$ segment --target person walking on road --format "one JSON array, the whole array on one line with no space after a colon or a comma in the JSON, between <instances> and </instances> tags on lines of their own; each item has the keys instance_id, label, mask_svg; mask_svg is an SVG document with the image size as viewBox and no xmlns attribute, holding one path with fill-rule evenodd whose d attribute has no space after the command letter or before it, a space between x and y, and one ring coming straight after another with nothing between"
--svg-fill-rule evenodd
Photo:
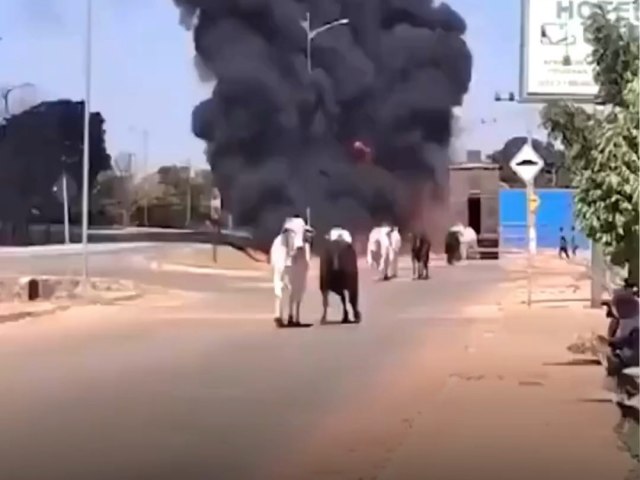
<instances>
[{"instance_id":1,"label":"person walking on road","mask_svg":"<svg viewBox=\"0 0 640 480\"><path fill-rule=\"evenodd\" d=\"M576 236L575 226L572 226L571 229L571 240L570 238L571 253L574 258L577 256L578 246Z\"/></svg>"},{"instance_id":2,"label":"person walking on road","mask_svg":"<svg viewBox=\"0 0 640 480\"><path fill-rule=\"evenodd\" d=\"M567 239L564 233L564 230L561 226L560 230L559 249L558 254L560 258L565 257L566 259L570 259L570 256L568 250L568 244Z\"/></svg>"}]
</instances>

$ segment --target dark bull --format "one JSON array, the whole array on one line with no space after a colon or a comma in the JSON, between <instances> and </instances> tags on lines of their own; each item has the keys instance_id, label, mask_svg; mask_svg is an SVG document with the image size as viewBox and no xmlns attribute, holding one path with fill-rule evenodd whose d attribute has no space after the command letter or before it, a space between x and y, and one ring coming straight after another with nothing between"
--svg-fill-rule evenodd
<instances>
[{"instance_id":1,"label":"dark bull","mask_svg":"<svg viewBox=\"0 0 640 480\"><path fill-rule=\"evenodd\" d=\"M339 296L343 309L342 323L350 322L346 301L347 294L356 323L361 321L361 314L358 307L358 300L359 292L357 255L352 244L340 239L328 242L320 258L320 287L323 303L323 311L321 322L326 322L327 318L328 300L329 293L332 292Z\"/></svg>"}]
</instances>

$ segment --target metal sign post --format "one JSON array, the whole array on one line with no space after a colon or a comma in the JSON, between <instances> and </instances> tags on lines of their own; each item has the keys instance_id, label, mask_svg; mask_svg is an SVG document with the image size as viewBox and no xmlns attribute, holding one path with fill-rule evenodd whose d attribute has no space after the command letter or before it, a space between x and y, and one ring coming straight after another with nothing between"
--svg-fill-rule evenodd
<instances>
[{"instance_id":1,"label":"metal sign post","mask_svg":"<svg viewBox=\"0 0 640 480\"><path fill-rule=\"evenodd\" d=\"M544 165L544 162L532 147L530 143L526 143L514 157L510 163L510 167L524 182L526 186L527 234L527 305L531 308L532 300L532 283L533 257L536 253L537 247L537 238L535 222L535 212L539 204L539 200L534 191L534 182L536 177Z\"/></svg>"},{"instance_id":2,"label":"metal sign post","mask_svg":"<svg viewBox=\"0 0 640 480\"><path fill-rule=\"evenodd\" d=\"M77 197L78 191L77 185L70 176L64 171L54 185L52 191L58 201L62 204L63 208L64 234L65 244L70 244L70 223L69 218L70 202Z\"/></svg>"},{"instance_id":3,"label":"metal sign post","mask_svg":"<svg viewBox=\"0 0 640 480\"><path fill-rule=\"evenodd\" d=\"M527 254L527 305L530 309L532 301L532 284L533 256L535 255L536 247L536 237L534 216L530 204L534 194L534 186L533 182L527 182L526 186L527 208L527 239L528 243Z\"/></svg>"},{"instance_id":4,"label":"metal sign post","mask_svg":"<svg viewBox=\"0 0 640 480\"><path fill-rule=\"evenodd\" d=\"M221 233L222 209L222 202L220 193L215 186L212 190L212 196L210 202L210 215L213 227L212 242L212 254L213 264L217 263L217 246L220 239L219 238Z\"/></svg>"},{"instance_id":5,"label":"metal sign post","mask_svg":"<svg viewBox=\"0 0 640 480\"><path fill-rule=\"evenodd\" d=\"M63 214L64 222L64 232L65 244L70 244L69 219L69 204L68 197L67 178L66 174L62 174L62 192L63 200L64 216Z\"/></svg>"},{"instance_id":6,"label":"metal sign post","mask_svg":"<svg viewBox=\"0 0 640 480\"><path fill-rule=\"evenodd\" d=\"M192 198L191 185L191 180L192 172L191 163L190 159L187 159L187 181L186 204L186 212L185 227L188 228L191 223Z\"/></svg>"}]
</instances>

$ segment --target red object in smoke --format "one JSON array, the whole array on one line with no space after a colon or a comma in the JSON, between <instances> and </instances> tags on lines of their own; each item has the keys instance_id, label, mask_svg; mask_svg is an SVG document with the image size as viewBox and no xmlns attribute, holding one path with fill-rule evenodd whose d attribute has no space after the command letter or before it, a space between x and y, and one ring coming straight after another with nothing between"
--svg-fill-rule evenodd
<instances>
[{"instance_id":1,"label":"red object in smoke","mask_svg":"<svg viewBox=\"0 0 640 480\"><path fill-rule=\"evenodd\" d=\"M372 150L367 145L360 141L355 141L352 146L354 151L355 158L358 163L372 163Z\"/></svg>"}]
</instances>

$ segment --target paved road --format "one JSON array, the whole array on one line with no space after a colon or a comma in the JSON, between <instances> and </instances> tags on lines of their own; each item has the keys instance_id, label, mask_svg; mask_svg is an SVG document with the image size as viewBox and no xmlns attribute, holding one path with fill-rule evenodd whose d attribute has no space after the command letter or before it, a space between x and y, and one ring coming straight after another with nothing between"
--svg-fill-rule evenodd
<instances>
[{"instance_id":1,"label":"paved road","mask_svg":"<svg viewBox=\"0 0 640 480\"><path fill-rule=\"evenodd\" d=\"M416 365L412 358L438 349L450 339L463 339L470 319L458 318L454 313L462 303L469 302L503 276L496 264L486 263L457 268L435 268L431 282L413 282L403 279L385 284L362 279L364 322L356 326L318 326L302 330L275 330L270 322L271 300L268 289L235 284L233 292L213 294L190 308L157 307L137 310L127 306L108 314L108 319L84 318L8 325L0 334L0 478L15 480L167 480L312 478L345 478L338 472L306 471L302 457L324 441L333 441L327 426L364 399L362 409L375 405L373 394L395 400L393 383L412 367L437 370L437 356ZM408 412L398 405L372 413L382 431L399 423ZM136 257L129 252L112 253L92 259L105 272L124 268L121 264ZM212 289L221 279L184 274L172 280L197 290ZM313 321L318 313L319 297L312 291L305 305L304 317ZM58 256L58 269L70 260ZM348 427L353 430L366 429L356 422ZM128 264L127 272L143 271Z\"/></svg>"}]
</instances>

